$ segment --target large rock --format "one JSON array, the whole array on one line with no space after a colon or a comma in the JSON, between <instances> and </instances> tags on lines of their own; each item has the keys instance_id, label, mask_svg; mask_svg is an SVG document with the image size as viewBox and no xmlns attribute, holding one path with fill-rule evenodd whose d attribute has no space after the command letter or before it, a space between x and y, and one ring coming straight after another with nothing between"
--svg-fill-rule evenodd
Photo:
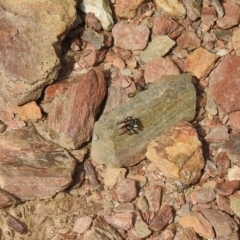
<instances>
[{"instance_id":1,"label":"large rock","mask_svg":"<svg viewBox=\"0 0 240 240\"><path fill-rule=\"evenodd\" d=\"M240 57L229 54L221 58L221 61L218 65L210 75L209 85L208 98L214 100L217 105L218 109L223 112L228 113L240 110L240 105L238 104L240 100L240 95L239 93L240 89L239 82L240 68L236 67L240 64Z\"/></svg>"},{"instance_id":2,"label":"large rock","mask_svg":"<svg viewBox=\"0 0 240 240\"><path fill-rule=\"evenodd\" d=\"M99 113L99 109L101 104L104 99L106 92L106 83L103 74L99 68L95 68L84 75L79 75L73 76L61 82L51 85L46 90L46 95L45 102L50 101L52 97L53 99L47 108L51 109L48 113L48 117L46 121L40 122L35 125L40 134L44 136L45 138L54 142L68 149L73 149L77 148L85 142L90 140L96 115Z\"/></svg>"},{"instance_id":3,"label":"large rock","mask_svg":"<svg viewBox=\"0 0 240 240\"><path fill-rule=\"evenodd\" d=\"M0 149L1 153L0 160L0 187L4 190L16 197L22 200L27 200L37 198L42 198L48 196L52 196L69 186L72 180L72 176L75 166L75 160L69 155L67 151L52 143L47 141L38 134L35 129L30 127L11 131L7 131L0 136Z\"/></svg>"},{"instance_id":4,"label":"large rock","mask_svg":"<svg viewBox=\"0 0 240 240\"><path fill-rule=\"evenodd\" d=\"M165 132L174 125L181 120L192 120L195 115L195 105L196 97L195 90L191 82L191 77L188 75L181 75L177 76L164 76L158 81L150 85L149 89L141 92L124 104L102 115L98 122L95 123L94 134L97 140L92 142L92 146L91 155L92 159L98 163L117 167L133 165L135 164L144 158L147 146L150 141L154 139L162 133ZM142 129L138 131L138 134L129 135L125 134L119 135L119 131L117 123L128 116L138 118Z\"/></svg>"},{"instance_id":5,"label":"large rock","mask_svg":"<svg viewBox=\"0 0 240 240\"><path fill-rule=\"evenodd\" d=\"M42 90L44 86L53 82L57 77L60 66L60 62L58 56L60 53L61 41L70 28L76 17L75 0L64 0L60 2L57 0L50 1L46 0L39 1L23 0L0 0L0 20L1 24L0 29L0 55L5 57L0 59L0 73L1 83L0 94L5 98L17 105L21 105L36 99L40 97Z\"/></svg>"},{"instance_id":6,"label":"large rock","mask_svg":"<svg viewBox=\"0 0 240 240\"><path fill-rule=\"evenodd\" d=\"M146 155L148 159L154 163L161 171L166 177L173 178L185 184L192 184L196 182L199 178L202 170L204 166L204 160L202 152L202 145L198 138L196 130L192 127L190 123L182 121L176 125L167 132L163 134L159 137L155 139L149 144Z\"/></svg>"}]
</instances>

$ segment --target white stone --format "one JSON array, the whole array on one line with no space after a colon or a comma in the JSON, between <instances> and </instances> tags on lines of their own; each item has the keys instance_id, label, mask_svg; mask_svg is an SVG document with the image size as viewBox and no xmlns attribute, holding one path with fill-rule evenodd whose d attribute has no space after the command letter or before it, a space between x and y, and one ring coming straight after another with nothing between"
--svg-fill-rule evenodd
<instances>
[{"instance_id":1,"label":"white stone","mask_svg":"<svg viewBox=\"0 0 240 240\"><path fill-rule=\"evenodd\" d=\"M112 13L108 0L83 0L83 2L79 4L79 9L86 13L92 12L100 21L104 30L107 31L109 31L112 27L114 23L112 16Z\"/></svg>"}]
</instances>

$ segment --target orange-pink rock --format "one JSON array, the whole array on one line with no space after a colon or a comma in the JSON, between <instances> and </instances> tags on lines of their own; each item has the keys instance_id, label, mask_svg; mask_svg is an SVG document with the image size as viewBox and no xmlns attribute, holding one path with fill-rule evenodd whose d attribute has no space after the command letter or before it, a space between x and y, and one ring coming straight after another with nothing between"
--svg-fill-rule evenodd
<instances>
[{"instance_id":1,"label":"orange-pink rock","mask_svg":"<svg viewBox=\"0 0 240 240\"><path fill-rule=\"evenodd\" d=\"M112 32L114 40L114 45L121 48L129 50L140 50L145 48L147 44L150 32L148 28L142 25L128 24L118 23L113 27Z\"/></svg>"},{"instance_id":2,"label":"orange-pink rock","mask_svg":"<svg viewBox=\"0 0 240 240\"><path fill-rule=\"evenodd\" d=\"M186 59L184 63L184 66L185 70L191 73L199 79L207 76L213 68L215 62L218 58L216 55L211 53L205 49L200 47L190 54L189 55Z\"/></svg>"},{"instance_id":3,"label":"orange-pink rock","mask_svg":"<svg viewBox=\"0 0 240 240\"><path fill-rule=\"evenodd\" d=\"M146 64L146 67L144 73L144 78L146 83L153 82L154 82L159 79L160 79L161 76L166 75L176 75L180 74L178 67L174 64L172 60L168 58L158 58L156 59L151 61Z\"/></svg>"}]
</instances>

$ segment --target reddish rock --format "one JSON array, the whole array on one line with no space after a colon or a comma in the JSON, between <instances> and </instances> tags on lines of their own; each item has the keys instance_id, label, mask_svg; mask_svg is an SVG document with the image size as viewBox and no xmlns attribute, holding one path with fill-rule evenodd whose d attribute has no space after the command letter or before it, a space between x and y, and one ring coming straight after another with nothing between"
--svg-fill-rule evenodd
<instances>
[{"instance_id":1,"label":"reddish rock","mask_svg":"<svg viewBox=\"0 0 240 240\"><path fill-rule=\"evenodd\" d=\"M97 31L97 32L101 30L102 28L101 22L99 20L94 14L95 13L89 12L86 15L85 20L87 29L88 28L91 28Z\"/></svg>"},{"instance_id":2,"label":"reddish rock","mask_svg":"<svg viewBox=\"0 0 240 240\"><path fill-rule=\"evenodd\" d=\"M149 228L155 231L160 231L165 227L172 221L174 216L173 215L173 210L171 206L167 205L165 206L157 212L155 213L153 218L149 221Z\"/></svg>"},{"instance_id":3,"label":"reddish rock","mask_svg":"<svg viewBox=\"0 0 240 240\"><path fill-rule=\"evenodd\" d=\"M238 134L233 135L231 139L226 143L226 151L227 155L233 164L235 164L239 166L240 168L240 133L236 133Z\"/></svg>"},{"instance_id":4,"label":"reddish rock","mask_svg":"<svg viewBox=\"0 0 240 240\"><path fill-rule=\"evenodd\" d=\"M4 122L6 122L11 121L14 117L14 113L8 102L3 98L0 95L0 120Z\"/></svg>"},{"instance_id":5,"label":"reddish rock","mask_svg":"<svg viewBox=\"0 0 240 240\"><path fill-rule=\"evenodd\" d=\"M201 13L201 21L202 21L200 26L201 26L203 32L207 32L214 24L217 19L217 15L215 9L213 7L203 6Z\"/></svg>"},{"instance_id":6,"label":"reddish rock","mask_svg":"<svg viewBox=\"0 0 240 240\"><path fill-rule=\"evenodd\" d=\"M149 208L149 211L153 212L157 212L160 208L161 200L162 196L161 191L161 186L157 185L154 185L147 188L146 187L145 193L145 197L146 197Z\"/></svg>"},{"instance_id":7,"label":"reddish rock","mask_svg":"<svg viewBox=\"0 0 240 240\"><path fill-rule=\"evenodd\" d=\"M153 25L152 32L152 36L154 37L160 35L167 35L171 38L174 39L181 35L184 30L184 27L177 22L171 19L164 16L154 16L152 19Z\"/></svg>"},{"instance_id":8,"label":"reddish rock","mask_svg":"<svg viewBox=\"0 0 240 240\"><path fill-rule=\"evenodd\" d=\"M78 233L80 234L84 233L88 230L92 223L92 218L88 216L83 217L79 218L78 218L74 224L73 229L73 231Z\"/></svg>"},{"instance_id":9,"label":"reddish rock","mask_svg":"<svg viewBox=\"0 0 240 240\"><path fill-rule=\"evenodd\" d=\"M147 46L148 39L150 32L148 28L142 25L126 24L118 23L113 27L112 32L114 40L114 45L121 48L129 50L138 50L143 49Z\"/></svg>"},{"instance_id":10,"label":"reddish rock","mask_svg":"<svg viewBox=\"0 0 240 240\"><path fill-rule=\"evenodd\" d=\"M240 181L238 180L231 180L233 181L229 181L220 183L217 184L215 190L219 195L228 196L234 193L235 192L240 189Z\"/></svg>"},{"instance_id":11,"label":"reddish rock","mask_svg":"<svg viewBox=\"0 0 240 240\"><path fill-rule=\"evenodd\" d=\"M67 151L41 137L34 129L30 127L25 128L12 131L7 131L1 134L0 143L0 147L1 155L0 159L1 165L0 169L1 181L0 187L11 194L17 196L19 199L26 200L37 198L41 198L54 195L58 192L64 189L71 183L72 179L71 177L75 167L75 160L69 155Z\"/></svg>"},{"instance_id":12,"label":"reddish rock","mask_svg":"<svg viewBox=\"0 0 240 240\"><path fill-rule=\"evenodd\" d=\"M220 110L226 113L228 113L240 110L240 107L238 103L240 100L240 95L239 93L240 89L239 82L240 68L235 67L240 64L240 57L232 55L233 54L229 54L222 57L221 61L218 65L210 75L209 86L208 97L213 99L217 105Z\"/></svg>"},{"instance_id":13,"label":"reddish rock","mask_svg":"<svg viewBox=\"0 0 240 240\"><path fill-rule=\"evenodd\" d=\"M131 213L119 213L111 216L104 216L104 220L112 226L117 229L122 230L127 230L131 228L132 226L133 217Z\"/></svg>"},{"instance_id":14,"label":"reddish rock","mask_svg":"<svg viewBox=\"0 0 240 240\"><path fill-rule=\"evenodd\" d=\"M24 121L36 121L42 118L42 115L40 107L37 105L35 101L33 101L21 106L11 105L12 108L15 114L17 114L18 117Z\"/></svg>"},{"instance_id":15,"label":"reddish rock","mask_svg":"<svg viewBox=\"0 0 240 240\"><path fill-rule=\"evenodd\" d=\"M214 160L217 166L218 172L218 176L221 178L225 178L227 174L229 168L231 164L231 163L226 153L225 152L221 152L217 154L214 158Z\"/></svg>"},{"instance_id":16,"label":"reddish rock","mask_svg":"<svg viewBox=\"0 0 240 240\"><path fill-rule=\"evenodd\" d=\"M224 125L225 126L219 126L214 128L205 136L205 140L208 142L215 143L221 142L225 142L228 141L230 136L228 132L228 127Z\"/></svg>"},{"instance_id":17,"label":"reddish rock","mask_svg":"<svg viewBox=\"0 0 240 240\"><path fill-rule=\"evenodd\" d=\"M117 0L115 5L114 6L116 15L121 18L125 18L129 19L130 18L134 18L136 16L138 8L142 3L145 0L137 0L133 1L125 0Z\"/></svg>"},{"instance_id":18,"label":"reddish rock","mask_svg":"<svg viewBox=\"0 0 240 240\"><path fill-rule=\"evenodd\" d=\"M16 117L10 121L9 121L5 123L9 126L7 127L13 130L18 129L20 129L26 126L26 123L18 118Z\"/></svg>"},{"instance_id":19,"label":"reddish rock","mask_svg":"<svg viewBox=\"0 0 240 240\"><path fill-rule=\"evenodd\" d=\"M98 63L102 62L105 57L106 51L107 50L101 49L97 50L95 46L93 44L89 43L87 43L86 47L82 53L82 56L79 62L80 68L81 66L81 61L84 61L84 63L87 63L87 66L94 66Z\"/></svg>"},{"instance_id":20,"label":"reddish rock","mask_svg":"<svg viewBox=\"0 0 240 240\"><path fill-rule=\"evenodd\" d=\"M184 63L184 66L185 70L191 73L195 76L200 79L201 78L206 77L213 68L215 62L218 58L216 55L211 53L205 49L200 47L190 54L189 54Z\"/></svg>"},{"instance_id":21,"label":"reddish rock","mask_svg":"<svg viewBox=\"0 0 240 240\"><path fill-rule=\"evenodd\" d=\"M137 190L135 181L131 179L127 179L125 178L121 180L120 180L118 184L117 183L115 190L114 188L114 193L115 193L119 202L129 202L136 198L137 196Z\"/></svg>"},{"instance_id":22,"label":"reddish rock","mask_svg":"<svg viewBox=\"0 0 240 240\"><path fill-rule=\"evenodd\" d=\"M221 28L226 29L226 28L230 28L238 24L239 24L240 12L240 6L238 4L232 3L223 3L224 13L225 13L223 17L218 19L217 21L217 25Z\"/></svg>"},{"instance_id":23,"label":"reddish rock","mask_svg":"<svg viewBox=\"0 0 240 240\"><path fill-rule=\"evenodd\" d=\"M240 28L238 28L233 31L232 41L232 45L235 51L236 56L240 56Z\"/></svg>"},{"instance_id":24,"label":"reddish rock","mask_svg":"<svg viewBox=\"0 0 240 240\"><path fill-rule=\"evenodd\" d=\"M201 212L203 215L212 225L216 234L217 239L237 239L239 235L238 234L238 226L234 219L227 214L220 211L221 210L213 209L204 209L206 210L202 210Z\"/></svg>"},{"instance_id":25,"label":"reddish rock","mask_svg":"<svg viewBox=\"0 0 240 240\"><path fill-rule=\"evenodd\" d=\"M238 132L240 132L240 120L239 122L240 116L240 111L236 111L236 112L229 113L228 118L229 116L229 122L232 130L234 134Z\"/></svg>"},{"instance_id":26,"label":"reddish rock","mask_svg":"<svg viewBox=\"0 0 240 240\"><path fill-rule=\"evenodd\" d=\"M56 89L61 89L61 94L55 95L53 100L48 107L52 110L49 111L47 120L36 124L36 127L40 134L44 136L45 138L58 144L65 148L73 149L77 148L85 142L90 140L96 115L98 114L100 106L106 94L106 83L103 74L99 68L95 68L84 75L76 75L62 82L64 86L59 88L59 86L55 88L55 93L60 92Z\"/></svg>"},{"instance_id":27,"label":"reddish rock","mask_svg":"<svg viewBox=\"0 0 240 240\"><path fill-rule=\"evenodd\" d=\"M146 83L150 82L154 82L164 75L176 75L180 74L179 70L175 64L168 58L158 58L154 60L147 63L146 66L144 73L144 78Z\"/></svg>"},{"instance_id":28,"label":"reddish rock","mask_svg":"<svg viewBox=\"0 0 240 240\"><path fill-rule=\"evenodd\" d=\"M216 195L216 201L218 208L222 211L227 213L231 215L234 215L234 213L230 206L230 199L227 197L219 195Z\"/></svg>"},{"instance_id":29,"label":"reddish rock","mask_svg":"<svg viewBox=\"0 0 240 240\"><path fill-rule=\"evenodd\" d=\"M205 238L214 238L215 236L211 223L205 218L204 218L202 214L198 212L191 212L187 214L180 218L179 219L179 224L185 228L193 228L196 233Z\"/></svg>"},{"instance_id":30,"label":"reddish rock","mask_svg":"<svg viewBox=\"0 0 240 240\"><path fill-rule=\"evenodd\" d=\"M0 192L0 208L3 208L13 204L16 203L16 200L6 192L2 190Z\"/></svg>"},{"instance_id":31,"label":"reddish rock","mask_svg":"<svg viewBox=\"0 0 240 240\"><path fill-rule=\"evenodd\" d=\"M134 83L130 77L119 77L114 80L108 89L108 96L104 110L104 112L108 112L120 105L127 102L131 99L128 95L136 90L136 87Z\"/></svg>"},{"instance_id":32,"label":"reddish rock","mask_svg":"<svg viewBox=\"0 0 240 240\"><path fill-rule=\"evenodd\" d=\"M177 41L177 45L183 48L187 48L188 50L192 50L200 47L201 45L201 40L200 40L195 32L187 30L182 33L180 37L178 37Z\"/></svg>"},{"instance_id":33,"label":"reddish rock","mask_svg":"<svg viewBox=\"0 0 240 240\"><path fill-rule=\"evenodd\" d=\"M146 155L148 159L154 163L162 172L166 177L173 178L185 184L189 184L194 183L200 178L201 171L204 166L204 161L202 153L201 143L198 138L196 130L192 127L190 123L182 121L170 129L167 133L163 134L159 137L151 142L148 147Z\"/></svg>"},{"instance_id":34,"label":"reddish rock","mask_svg":"<svg viewBox=\"0 0 240 240\"><path fill-rule=\"evenodd\" d=\"M18 219L13 217L10 214L7 218L6 222L7 224L12 230L17 232L21 234L26 234L28 232L28 228L26 224Z\"/></svg>"},{"instance_id":35,"label":"reddish rock","mask_svg":"<svg viewBox=\"0 0 240 240\"><path fill-rule=\"evenodd\" d=\"M111 64L119 69L124 69L125 67L125 63L120 57L116 57L112 62L113 63Z\"/></svg>"},{"instance_id":36,"label":"reddish rock","mask_svg":"<svg viewBox=\"0 0 240 240\"><path fill-rule=\"evenodd\" d=\"M37 3L33 2L18 1L16 2L6 1L1 3L0 14L1 29L0 44L0 55L5 57L0 60L0 71L1 83L0 94L11 102L16 105L21 105L39 98L45 85L53 82L57 77L60 66L60 61L58 57L57 49L61 47L62 40L72 25L76 17L75 1L69 1L69 7L65 8L64 4L60 5L58 0L50 1L45 0ZM55 13L46 16L47 11ZM31 15L31 21L25 17ZM59 21L59 19L67 19L64 21Z\"/></svg>"},{"instance_id":37,"label":"reddish rock","mask_svg":"<svg viewBox=\"0 0 240 240\"><path fill-rule=\"evenodd\" d=\"M193 192L190 194L190 198L193 204L198 203L202 204L203 203L207 203L213 201L215 198L215 194L212 188L206 187L202 187L200 188L195 188Z\"/></svg>"}]
</instances>

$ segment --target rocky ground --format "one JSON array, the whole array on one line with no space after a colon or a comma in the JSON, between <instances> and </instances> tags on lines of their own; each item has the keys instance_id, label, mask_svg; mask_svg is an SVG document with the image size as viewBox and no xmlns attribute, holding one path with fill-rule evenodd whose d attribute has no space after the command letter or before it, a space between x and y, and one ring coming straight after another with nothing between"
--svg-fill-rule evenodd
<instances>
[{"instance_id":1,"label":"rocky ground","mask_svg":"<svg viewBox=\"0 0 240 240\"><path fill-rule=\"evenodd\" d=\"M0 151L0 239L42 240L71 240L75 239L94 240L117 239L140 240L184 240L207 239L230 240L240 239L240 120L240 66L240 0L198 0L194 1L160 0L138 0L134 1L120 0L84 1L66 0L58 1L0 0L0 51L2 58L0 62L1 77L0 100Z\"/></svg>"}]
</instances>

